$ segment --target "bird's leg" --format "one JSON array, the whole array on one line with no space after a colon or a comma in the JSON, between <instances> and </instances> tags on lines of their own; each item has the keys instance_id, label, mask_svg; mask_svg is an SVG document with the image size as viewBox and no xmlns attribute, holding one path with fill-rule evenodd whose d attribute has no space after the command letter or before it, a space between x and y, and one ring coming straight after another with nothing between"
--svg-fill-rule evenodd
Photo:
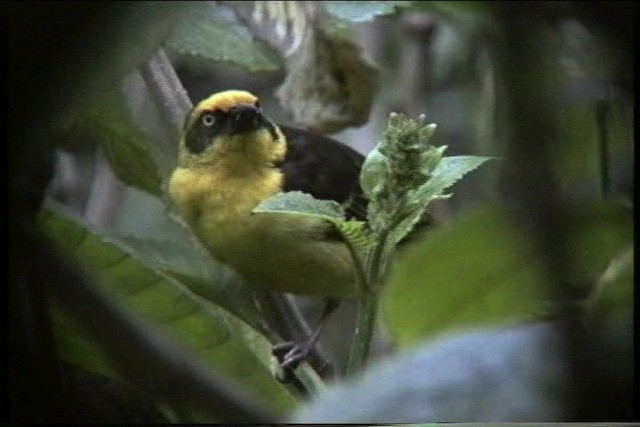
<instances>
[{"instance_id":1,"label":"bird's leg","mask_svg":"<svg viewBox=\"0 0 640 427\"><path fill-rule=\"evenodd\" d=\"M278 360L281 371L278 376L278 380L283 383L289 383L293 377L293 373L298 366L310 356L317 342L326 321L334 311L338 308L340 301L334 298L326 298L324 302L324 306L317 324L309 338L304 343L288 342L276 345L272 348L272 353Z\"/></svg>"}]
</instances>

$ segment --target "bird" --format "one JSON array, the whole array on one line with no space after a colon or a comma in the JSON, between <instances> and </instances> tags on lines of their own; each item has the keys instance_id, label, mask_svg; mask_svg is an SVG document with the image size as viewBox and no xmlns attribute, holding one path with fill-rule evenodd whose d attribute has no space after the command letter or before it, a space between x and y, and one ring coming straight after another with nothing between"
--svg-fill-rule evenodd
<instances>
[{"instance_id":1,"label":"bird","mask_svg":"<svg viewBox=\"0 0 640 427\"><path fill-rule=\"evenodd\" d=\"M179 148L178 165L170 177L168 188L169 195L178 212L213 256L234 269L243 277L270 290L305 295L348 297L356 295L356 273L348 248L331 223L313 218L279 214L255 214L251 211L261 202L282 192L299 190L320 199L327 199L350 204L346 212L350 218L363 219L366 206L357 178L364 158L360 153L330 138L275 124L264 115L257 96L245 91L229 90L214 94L197 104L187 115Z\"/></svg>"},{"instance_id":2,"label":"bird","mask_svg":"<svg viewBox=\"0 0 640 427\"><path fill-rule=\"evenodd\" d=\"M328 221L317 218L277 213L252 213L253 209L261 202L282 192L301 191L319 199L336 201L344 206L348 219L365 220L367 201L358 182L364 156L348 146L328 137L275 123L263 112L259 99L252 93L242 90L227 90L213 94L196 104L186 115L179 146L177 166L171 175L167 186L169 198L179 214L214 258L229 266L258 290L321 297L325 298L325 308L320 316L321 320L306 345L288 346L283 364L293 369L309 353L319 334L320 324L337 307L339 298L357 296L357 275L352 256L340 232Z\"/></svg>"}]
</instances>

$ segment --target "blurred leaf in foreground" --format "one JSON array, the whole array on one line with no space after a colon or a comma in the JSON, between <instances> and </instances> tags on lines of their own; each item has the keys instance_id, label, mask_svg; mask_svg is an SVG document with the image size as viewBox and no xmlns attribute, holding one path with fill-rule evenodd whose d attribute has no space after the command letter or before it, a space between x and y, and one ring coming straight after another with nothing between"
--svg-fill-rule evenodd
<instances>
[{"instance_id":1,"label":"blurred leaf in foreground","mask_svg":"<svg viewBox=\"0 0 640 427\"><path fill-rule=\"evenodd\" d=\"M212 304L194 294L174 277L143 262L126 243L116 238L101 236L61 215L48 211L41 216L42 226L46 233L63 247L95 269L107 285L105 290L123 304L154 324L188 349L202 361L237 379L272 404L273 409L283 411L291 408L295 401L283 386L274 380L270 371L270 344L249 326L223 309ZM99 351L93 343L84 339L80 333L81 325L72 326L67 318L57 315L54 319L61 354L64 358L85 368L109 375L104 359L98 356Z\"/></svg>"},{"instance_id":2,"label":"blurred leaf in foreground","mask_svg":"<svg viewBox=\"0 0 640 427\"><path fill-rule=\"evenodd\" d=\"M423 242L413 246L399 256L392 272L382 303L385 318L391 333L400 345L410 345L446 330L521 320L548 313L549 304L545 294L547 289L540 265L523 233L511 224L510 218L504 210L496 208L486 208L466 215L448 225L433 231ZM631 242L631 213L613 202L592 205L583 205L575 210L574 221L570 227L573 282L585 288L575 289L578 303L582 303L592 290L593 284L614 257Z\"/></svg>"}]
</instances>

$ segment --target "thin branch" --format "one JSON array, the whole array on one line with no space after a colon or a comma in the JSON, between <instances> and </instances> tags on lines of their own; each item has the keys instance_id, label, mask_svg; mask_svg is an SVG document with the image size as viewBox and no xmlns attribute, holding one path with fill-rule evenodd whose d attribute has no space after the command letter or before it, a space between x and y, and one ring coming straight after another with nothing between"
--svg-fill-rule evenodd
<instances>
[{"instance_id":1,"label":"thin branch","mask_svg":"<svg viewBox=\"0 0 640 427\"><path fill-rule=\"evenodd\" d=\"M184 120L184 118L193 105L186 91L178 77L172 65L163 49L159 49L140 69L143 78L150 92L152 97L162 114L164 119L170 124L172 137L176 140L180 137Z\"/></svg>"},{"instance_id":2,"label":"thin branch","mask_svg":"<svg viewBox=\"0 0 640 427\"><path fill-rule=\"evenodd\" d=\"M256 292L256 296L263 312L267 318L269 325L273 327L281 339L294 342L300 344L307 342L312 334L311 329L293 301L284 293L266 291L264 292ZM317 343L309 355L308 362L322 379L332 379L335 373L333 367L325 353ZM278 337L272 335L268 337L274 344ZM296 373L303 373L299 369Z\"/></svg>"},{"instance_id":3,"label":"thin branch","mask_svg":"<svg viewBox=\"0 0 640 427\"><path fill-rule=\"evenodd\" d=\"M111 167L106 157L102 148L98 147L95 154L96 159L95 164L95 171L89 195L84 212L84 217L87 222L101 229L109 228L114 225L118 218L120 211L120 203L124 194L125 186L116 176Z\"/></svg>"},{"instance_id":4,"label":"thin branch","mask_svg":"<svg viewBox=\"0 0 640 427\"><path fill-rule=\"evenodd\" d=\"M609 157L610 145L608 129L610 109L610 99L606 96L596 101L595 112L596 125L598 133L600 169L600 181L601 197L606 198L610 193L610 184L611 178L609 162Z\"/></svg>"}]
</instances>

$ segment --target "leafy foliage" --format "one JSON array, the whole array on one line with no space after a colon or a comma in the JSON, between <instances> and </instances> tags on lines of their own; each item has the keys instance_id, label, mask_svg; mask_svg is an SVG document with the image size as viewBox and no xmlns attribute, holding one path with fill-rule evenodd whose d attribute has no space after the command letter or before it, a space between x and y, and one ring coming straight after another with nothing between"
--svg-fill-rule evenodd
<instances>
[{"instance_id":1,"label":"leafy foliage","mask_svg":"<svg viewBox=\"0 0 640 427\"><path fill-rule=\"evenodd\" d=\"M230 21L219 15L217 7L211 2L196 2L191 4L184 16L177 24L172 34L166 41L166 46L181 54L212 61L226 61L234 63L251 71L272 71L278 69L279 65L270 58L259 45L254 42L250 33L242 26Z\"/></svg>"},{"instance_id":2,"label":"leafy foliage","mask_svg":"<svg viewBox=\"0 0 640 427\"><path fill-rule=\"evenodd\" d=\"M56 130L57 141L60 146L77 143L82 144L93 143L98 144L104 151L114 172L125 183L157 196L162 195L160 174L151 154L149 143L142 132L132 120L123 96L117 88L110 88L99 93L88 97L81 107L76 108L68 113L68 117Z\"/></svg>"},{"instance_id":3,"label":"leafy foliage","mask_svg":"<svg viewBox=\"0 0 640 427\"><path fill-rule=\"evenodd\" d=\"M393 244L397 244L410 232L422 216L425 209L432 201L448 197L443 192L466 174L490 159L478 156L442 157L447 146L435 147L429 144L436 129L436 124L426 125L424 116L414 120L399 114L392 114L382 142L366 158L360 177L361 186L371 201L368 206L368 221L374 233L390 233Z\"/></svg>"},{"instance_id":4,"label":"leafy foliage","mask_svg":"<svg viewBox=\"0 0 640 427\"><path fill-rule=\"evenodd\" d=\"M270 372L270 344L260 335L246 324L225 310L193 294L186 286L166 272L167 265L157 268L160 258L151 251L146 254L146 260L155 259L156 268L148 264L125 242L114 237L104 237L58 214L47 212L42 215L42 225L45 231L64 248L84 261L105 279L105 290L123 304L138 313L182 344L205 363L230 375L254 390L272 404L275 409L284 410L292 406L293 400L283 386L274 381ZM103 358L96 356L99 352L92 343L78 334L78 327L72 325L66 317L55 317L54 322L63 357L88 369L103 373L109 373Z\"/></svg>"}]
</instances>

